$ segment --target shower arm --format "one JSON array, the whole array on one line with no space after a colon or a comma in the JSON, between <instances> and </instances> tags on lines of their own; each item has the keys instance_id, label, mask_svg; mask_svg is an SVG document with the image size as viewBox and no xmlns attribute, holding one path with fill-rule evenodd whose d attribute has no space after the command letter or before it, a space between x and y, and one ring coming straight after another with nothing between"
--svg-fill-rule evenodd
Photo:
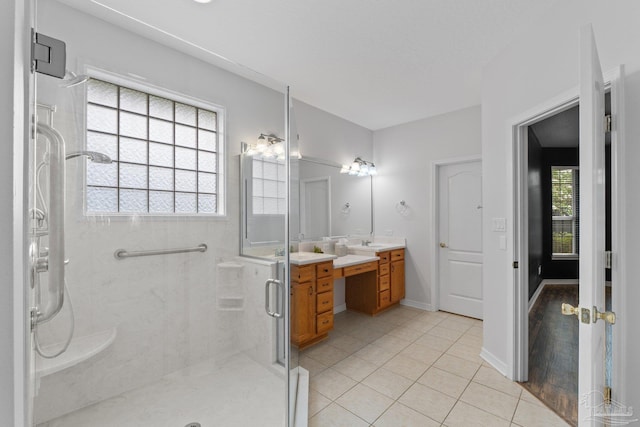
<instances>
[{"instance_id":1,"label":"shower arm","mask_svg":"<svg viewBox=\"0 0 640 427\"><path fill-rule=\"evenodd\" d=\"M49 207L48 211L49 237L49 247L48 254L41 255L39 249L35 252L35 258L33 268L35 275L48 270L49 275L48 282L48 292L49 296L46 306L42 309L37 306L32 316L32 322L39 324L49 321L59 313L64 303L65 251L64 215L65 211L65 141L61 134L55 129L45 124L37 122L37 133L43 135L50 143L49 161L50 165L49 176Z\"/></svg>"}]
</instances>

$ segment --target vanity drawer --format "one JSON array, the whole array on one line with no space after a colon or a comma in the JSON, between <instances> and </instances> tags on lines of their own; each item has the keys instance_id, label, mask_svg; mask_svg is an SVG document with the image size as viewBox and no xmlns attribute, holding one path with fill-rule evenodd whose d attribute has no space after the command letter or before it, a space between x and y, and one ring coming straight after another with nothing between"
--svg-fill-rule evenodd
<instances>
[{"instance_id":1,"label":"vanity drawer","mask_svg":"<svg viewBox=\"0 0 640 427\"><path fill-rule=\"evenodd\" d=\"M344 276L344 270L343 268L339 268L335 269L334 267L333 274L333 278L336 279L343 278Z\"/></svg>"},{"instance_id":2,"label":"vanity drawer","mask_svg":"<svg viewBox=\"0 0 640 427\"><path fill-rule=\"evenodd\" d=\"M321 277L328 277L332 276L333 272L333 261L330 261L326 262L320 263L316 265L316 277L320 278Z\"/></svg>"},{"instance_id":3,"label":"vanity drawer","mask_svg":"<svg viewBox=\"0 0 640 427\"><path fill-rule=\"evenodd\" d=\"M377 271L378 265L377 261L370 262L346 267L344 267L344 275L345 277L363 273L371 271Z\"/></svg>"},{"instance_id":4,"label":"vanity drawer","mask_svg":"<svg viewBox=\"0 0 640 427\"><path fill-rule=\"evenodd\" d=\"M397 249L399 250L395 250L391 251L391 260L393 261L400 260L404 259L405 254L405 250L403 249Z\"/></svg>"},{"instance_id":5,"label":"vanity drawer","mask_svg":"<svg viewBox=\"0 0 640 427\"><path fill-rule=\"evenodd\" d=\"M321 278L317 279L317 294L321 293L334 290L333 289L333 277L324 277L326 278Z\"/></svg>"},{"instance_id":6,"label":"vanity drawer","mask_svg":"<svg viewBox=\"0 0 640 427\"><path fill-rule=\"evenodd\" d=\"M332 311L333 307L333 292L326 292L322 293L318 293L316 296L316 307L317 313L323 313L327 311Z\"/></svg>"},{"instance_id":7,"label":"vanity drawer","mask_svg":"<svg viewBox=\"0 0 640 427\"><path fill-rule=\"evenodd\" d=\"M391 258L391 252L381 252L376 255L380 258L379 261L380 264L389 263Z\"/></svg>"},{"instance_id":8,"label":"vanity drawer","mask_svg":"<svg viewBox=\"0 0 640 427\"><path fill-rule=\"evenodd\" d=\"M379 267L379 275L381 276L388 275L390 270L390 264L388 263L384 264L380 264Z\"/></svg>"},{"instance_id":9,"label":"vanity drawer","mask_svg":"<svg viewBox=\"0 0 640 427\"><path fill-rule=\"evenodd\" d=\"M334 319L333 312L329 312L317 315L316 323L317 327L317 334L321 334L333 329L333 321Z\"/></svg>"},{"instance_id":10,"label":"vanity drawer","mask_svg":"<svg viewBox=\"0 0 640 427\"><path fill-rule=\"evenodd\" d=\"M379 307L382 308L388 306L390 303L390 290L386 290L379 293Z\"/></svg>"},{"instance_id":11,"label":"vanity drawer","mask_svg":"<svg viewBox=\"0 0 640 427\"><path fill-rule=\"evenodd\" d=\"M379 291L383 291L391 289L390 288L390 278L389 274L384 276L380 276L379 279Z\"/></svg>"},{"instance_id":12,"label":"vanity drawer","mask_svg":"<svg viewBox=\"0 0 640 427\"><path fill-rule=\"evenodd\" d=\"M295 265L291 265L291 280L299 283L309 281L314 281L315 277L316 270L315 265L305 265L301 266Z\"/></svg>"}]
</instances>

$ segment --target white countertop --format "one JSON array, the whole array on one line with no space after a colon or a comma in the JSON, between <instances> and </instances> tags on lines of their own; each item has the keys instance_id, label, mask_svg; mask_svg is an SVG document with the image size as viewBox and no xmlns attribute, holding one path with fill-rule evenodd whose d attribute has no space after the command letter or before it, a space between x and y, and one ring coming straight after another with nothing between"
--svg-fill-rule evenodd
<instances>
[{"instance_id":1,"label":"white countertop","mask_svg":"<svg viewBox=\"0 0 640 427\"><path fill-rule=\"evenodd\" d=\"M331 260L335 260L338 256L334 255L322 253L303 252L294 252L290 254L290 263L296 265L303 265L322 262Z\"/></svg>"},{"instance_id":2,"label":"white countertop","mask_svg":"<svg viewBox=\"0 0 640 427\"><path fill-rule=\"evenodd\" d=\"M341 268L379 260L379 257L375 256L351 254L334 259L333 264L334 268Z\"/></svg>"}]
</instances>

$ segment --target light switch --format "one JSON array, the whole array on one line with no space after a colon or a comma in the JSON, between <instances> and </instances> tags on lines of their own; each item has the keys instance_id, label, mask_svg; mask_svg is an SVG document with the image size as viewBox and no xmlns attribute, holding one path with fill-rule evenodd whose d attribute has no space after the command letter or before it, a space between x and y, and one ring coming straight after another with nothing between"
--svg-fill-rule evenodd
<instances>
[{"instance_id":1,"label":"light switch","mask_svg":"<svg viewBox=\"0 0 640 427\"><path fill-rule=\"evenodd\" d=\"M493 227L492 227L494 232L502 232L506 231L506 218L493 218L492 221Z\"/></svg>"}]
</instances>

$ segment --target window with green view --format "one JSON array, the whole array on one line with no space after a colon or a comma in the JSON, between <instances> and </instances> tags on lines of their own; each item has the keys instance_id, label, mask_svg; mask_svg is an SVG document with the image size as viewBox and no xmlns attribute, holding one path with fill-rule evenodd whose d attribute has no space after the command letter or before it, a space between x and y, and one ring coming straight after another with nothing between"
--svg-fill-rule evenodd
<instances>
[{"instance_id":1,"label":"window with green view","mask_svg":"<svg viewBox=\"0 0 640 427\"><path fill-rule=\"evenodd\" d=\"M579 243L579 226L578 199L579 173L577 167L552 167L551 187L552 197L552 252L554 256L558 256L577 255Z\"/></svg>"}]
</instances>

